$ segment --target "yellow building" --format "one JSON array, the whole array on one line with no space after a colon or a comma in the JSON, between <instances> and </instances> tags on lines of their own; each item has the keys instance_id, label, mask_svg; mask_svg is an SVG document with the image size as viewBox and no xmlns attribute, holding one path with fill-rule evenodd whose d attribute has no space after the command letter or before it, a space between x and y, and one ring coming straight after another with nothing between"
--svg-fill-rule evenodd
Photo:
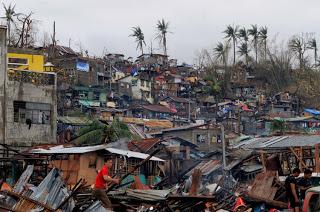
<instances>
[{"instance_id":1,"label":"yellow building","mask_svg":"<svg viewBox=\"0 0 320 212\"><path fill-rule=\"evenodd\" d=\"M42 52L37 50L31 49L12 48L8 48L8 54L7 52L8 62L7 60L9 69L22 70L27 70L39 72L44 72L44 56Z\"/></svg>"}]
</instances>

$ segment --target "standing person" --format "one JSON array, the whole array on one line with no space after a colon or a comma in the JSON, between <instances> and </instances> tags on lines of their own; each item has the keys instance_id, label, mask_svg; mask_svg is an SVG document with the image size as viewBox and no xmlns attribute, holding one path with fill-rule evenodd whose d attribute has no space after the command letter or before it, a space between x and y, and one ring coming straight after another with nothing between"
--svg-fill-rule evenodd
<instances>
[{"instance_id":1,"label":"standing person","mask_svg":"<svg viewBox=\"0 0 320 212\"><path fill-rule=\"evenodd\" d=\"M104 165L97 175L93 191L93 195L102 202L103 206L107 209L112 209L112 205L106 193L106 189L108 188L108 184L110 183L119 184L119 179L115 179L109 176L109 169L112 168L112 164L113 164L112 158L105 158Z\"/></svg>"},{"instance_id":2,"label":"standing person","mask_svg":"<svg viewBox=\"0 0 320 212\"><path fill-rule=\"evenodd\" d=\"M312 171L308 169L305 169L304 172L304 176L299 181L298 179L298 184L300 191L300 197L302 201L303 201L305 197L305 193L307 189L309 189L312 185L311 181Z\"/></svg>"},{"instance_id":3,"label":"standing person","mask_svg":"<svg viewBox=\"0 0 320 212\"><path fill-rule=\"evenodd\" d=\"M296 178L298 177L301 172L299 168L294 168L293 171L292 175L288 176L285 181L285 183L286 195L291 208L293 208L293 211L295 212L299 212L299 204L298 191L298 187Z\"/></svg>"}]
</instances>

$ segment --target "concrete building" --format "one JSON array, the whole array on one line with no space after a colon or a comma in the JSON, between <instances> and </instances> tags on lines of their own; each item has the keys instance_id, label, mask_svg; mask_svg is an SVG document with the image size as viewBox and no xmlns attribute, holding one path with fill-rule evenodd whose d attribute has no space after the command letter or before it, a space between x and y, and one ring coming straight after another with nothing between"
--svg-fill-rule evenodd
<instances>
[{"instance_id":1,"label":"concrete building","mask_svg":"<svg viewBox=\"0 0 320 212\"><path fill-rule=\"evenodd\" d=\"M122 83L127 86L129 84L131 84L131 89L133 90L129 93L132 93L132 99L137 100L141 100L146 101L152 104L154 101L154 100L151 94L152 92L151 80L145 78L135 77L128 75L118 80L118 83Z\"/></svg>"},{"instance_id":2,"label":"concrete building","mask_svg":"<svg viewBox=\"0 0 320 212\"><path fill-rule=\"evenodd\" d=\"M7 65L7 61L6 28L2 27L0 29L0 130L0 142L17 148L21 148L43 143L56 143L56 119L57 115L56 96L56 76L54 73L50 73L31 71L24 71L11 69L8 72Z\"/></svg>"}]
</instances>

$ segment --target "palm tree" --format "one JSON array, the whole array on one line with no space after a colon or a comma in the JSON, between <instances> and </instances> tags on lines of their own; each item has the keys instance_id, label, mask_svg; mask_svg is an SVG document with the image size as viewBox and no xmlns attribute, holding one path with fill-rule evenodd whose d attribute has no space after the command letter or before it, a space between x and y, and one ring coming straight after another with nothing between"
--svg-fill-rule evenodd
<instances>
[{"instance_id":1,"label":"palm tree","mask_svg":"<svg viewBox=\"0 0 320 212\"><path fill-rule=\"evenodd\" d=\"M257 64L257 53L258 49L257 47L259 35L259 33L257 25L251 25L251 29L248 30L249 37L250 36L251 36L253 40L255 52L255 61Z\"/></svg>"},{"instance_id":2,"label":"palm tree","mask_svg":"<svg viewBox=\"0 0 320 212\"><path fill-rule=\"evenodd\" d=\"M142 56L144 54L143 49L143 45L146 45L144 38L144 35L140 27L138 25L137 27L133 27L132 30L133 33L129 36L134 37L135 37L136 40L135 41L137 44L137 49L139 49L140 48Z\"/></svg>"},{"instance_id":3,"label":"palm tree","mask_svg":"<svg viewBox=\"0 0 320 212\"><path fill-rule=\"evenodd\" d=\"M13 19L14 17L19 15L19 14L15 12L15 5L13 5L12 7L11 2L8 7L3 3L3 7L5 11L5 16L1 18L5 18L7 22L8 32L8 41L10 46L11 27L11 23L14 23L14 19Z\"/></svg>"},{"instance_id":4,"label":"palm tree","mask_svg":"<svg viewBox=\"0 0 320 212\"><path fill-rule=\"evenodd\" d=\"M310 49L313 49L314 51L314 62L315 60L314 65L316 68L317 64L317 43L315 38L314 38L309 41L309 45Z\"/></svg>"},{"instance_id":5,"label":"palm tree","mask_svg":"<svg viewBox=\"0 0 320 212\"><path fill-rule=\"evenodd\" d=\"M117 119L115 119L110 125L106 125L98 121L93 121L93 123L86 127L80 129L77 134L78 134L77 138L75 138L72 142L76 144L77 145L94 145L103 143L107 143L114 142L121 138L132 138L132 135L128 127L125 123L121 122Z\"/></svg>"},{"instance_id":6,"label":"palm tree","mask_svg":"<svg viewBox=\"0 0 320 212\"><path fill-rule=\"evenodd\" d=\"M239 28L238 37L240 38L244 41L243 42L247 43L249 39L248 37L248 33L246 29L244 27L240 29Z\"/></svg>"},{"instance_id":7,"label":"palm tree","mask_svg":"<svg viewBox=\"0 0 320 212\"><path fill-rule=\"evenodd\" d=\"M298 55L299 65L301 71L304 68L305 62L304 54L307 49L310 49L309 45L305 41L302 37L296 36L289 41L289 47L292 52Z\"/></svg>"},{"instance_id":8,"label":"palm tree","mask_svg":"<svg viewBox=\"0 0 320 212\"><path fill-rule=\"evenodd\" d=\"M259 31L259 36L261 40L262 44L263 42L264 52L264 58L266 62L267 54L267 39L268 29L265 25L265 27L261 27Z\"/></svg>"},{"instance_id":9,"label":"palm tree","mask_svg":"<svg viewBox=\"0 0 320 212\"><path fill-rule=\"evenodd\" d=\"M226 57L227 51L227 45L222 44L224 43L219 42L218 43L214 49L212 50L214 50L214 54L217 60L220 60L223 64L226 69L227 66L227 61Z\"/></svg>"},{"instance_id":10,"label":"palm tree","mask_svg":"<svg viewBox=\"0 0 320 212\"><path fill-rule=\"evenodd\" d=\"M230 42L232 39L233 45L234 56L233 61L233 65L235 65L236 57L236 51L235 51L237 39L238 35L237 37L238 28L240 27L236 26L234 27L230 25L228 25L226 30L222 32L225 33L225 38L228 38L228 42Z\"/></svg>"},{"instance_id":11,"label":"palm tree","mask_svg":"<svg viewBox=\"0 0 320 212\"><path fill-rule=\"evenodd\" d=\"M245 56L246 65L248 65L249 58L249 54L250 50L248 47L248 44L244 42L239 46L237 47L239 48L238 52L240 55L241 56Z\"/></svg>"},{"instance_id":12,"label":"palm tree","mask_svg":"<svg viewBox=\"0 0 320 212\"><path fill-rule=\"evenodd\" d=\"M164 54L167 55L167 38L166 36L169 31L168 30L169 26L169 22L165 22L165 20L164 19L160 20L162 21L158 20L157 27L156 25L158 33L157 37L162 45L164 49Z\"/></svg>"}]
</instances>

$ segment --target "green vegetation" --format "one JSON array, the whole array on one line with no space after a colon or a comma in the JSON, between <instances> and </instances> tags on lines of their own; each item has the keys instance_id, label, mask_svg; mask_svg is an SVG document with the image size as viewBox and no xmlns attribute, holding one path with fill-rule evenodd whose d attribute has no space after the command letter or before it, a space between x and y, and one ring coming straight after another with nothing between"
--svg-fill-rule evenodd
<instances>
[{"instance_id":1,"label":"green vegetation","mask_svg":"<svg viewBox=\"0 0 320 212\"><path fill-rule=\"evenodd\" d=\"M98 121L95 121L90 125L86 127L82 128L77 132L78 136L77 138L72 141L78 146L93 145L95 145L105 143L109 143L114 142L121 138L132 138L132 135L127 125L117 119L116 119L109 125L107 125L102 123Z\"/></svg>"}]
</instances>

